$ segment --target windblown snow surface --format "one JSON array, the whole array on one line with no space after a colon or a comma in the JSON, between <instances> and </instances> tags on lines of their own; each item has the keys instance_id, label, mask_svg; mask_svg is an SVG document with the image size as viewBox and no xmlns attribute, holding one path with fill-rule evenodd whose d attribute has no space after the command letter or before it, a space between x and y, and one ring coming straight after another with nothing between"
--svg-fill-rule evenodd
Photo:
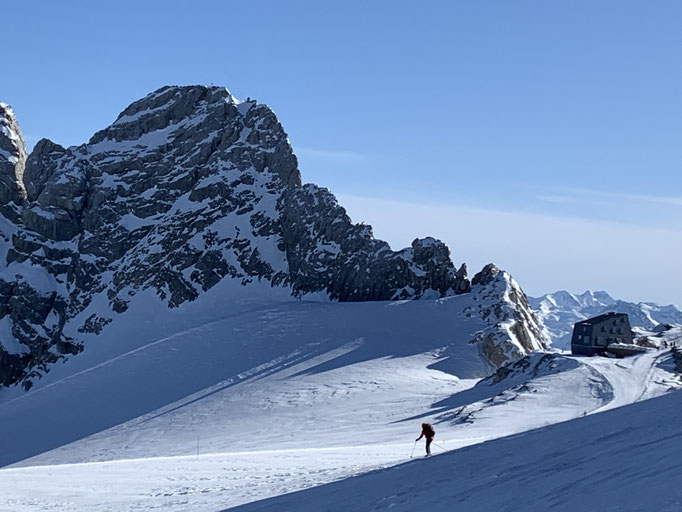
<instances>
[{"instance_id":1,"label":"windblown snow surface","mask_svg":"<svg viewBox=\"0 0 682 512\"><path fill-rule=\"evenodd\" d=\"M629 404L662 395L681 387L672 352L660 350L623 360L573 357L560 352L536 353L484 380L493 371L469 342L481 322L463 314L473 297L461 296L437 300L365 303L342 303L291 301L266 305L230 304L229 315L216 306L185 304L164 323L161 310L109 330L108 338L93 340L87 351L50 372L27 394L14 389L0 391L0 511L221 511L244 505L244 510L465 510L469 511L624 510L680 511L682 467L682 394L675 393L634 405ZM414 442L424 421L432 423L437 431L432 458L422 460L423 444Z\"/></svg>"}]
</instances>

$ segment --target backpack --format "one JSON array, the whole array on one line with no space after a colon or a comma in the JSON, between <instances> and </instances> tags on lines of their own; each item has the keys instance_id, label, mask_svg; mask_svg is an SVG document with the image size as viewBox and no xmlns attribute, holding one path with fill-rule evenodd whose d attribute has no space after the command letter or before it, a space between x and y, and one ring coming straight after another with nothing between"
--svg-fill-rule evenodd
<instances>
[{"instance_id":1,"label":"backpack","mask_svg":"<svg viewBox=\"0 0 682 512\"><path fill-rule=\"evenodd\" d=\"M431 425L431 424L426 423L423 429L427 437L434 437L435 435L435 431Z\"/></svg>"}]
</instances>

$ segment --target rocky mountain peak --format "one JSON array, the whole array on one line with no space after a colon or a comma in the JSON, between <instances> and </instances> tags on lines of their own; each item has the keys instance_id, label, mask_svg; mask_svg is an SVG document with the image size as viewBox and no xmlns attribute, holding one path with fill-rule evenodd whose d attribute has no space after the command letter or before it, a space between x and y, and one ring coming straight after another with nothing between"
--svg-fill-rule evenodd
<instances>
[{"instance_id":1,"label":"rocky mountain peak","mask_svg":"<svg viewBox=\"0 0 682 512\"><path fill-rule=\"evenodd\" d=\"M96 144L106 139L120 142L126 140L137 140L143 135L157 131L182 122L189 118L195 118L216 109L226 117L233 117L234 113L228 111L241 103L232 96L227 89L218 87L192 86L165 86L130 105L120 113L114 123L105 129L98 132L91 138L88 144ZM251 105L247 104L242 109L247 110Z\"/></svg>"},{"instance_id":2,"label":"rocky mountain peak","mask_svg":"<svg viewBox=\"0 0 682 512\"><path fill-rule=\"evenodd\" d=\"M493 282L500 273L500 269L493 263L488 263L490 264L485 265L482 270L473 277L472 282L473 285L480 285L485 286Z\"/></svg>"},{"instance_id":3,"label":"rocky mountain peak","mask_svg":"<svg viewBox=\"0 0 682 512\"><path fill-rule=\"evenodd\" d=\"M414 239L410 247L394 252L386 242L375 239L368 224L354 224L329 190L310 184L302 186L298 163L282 125L270 107L253 101L240 101L221 87L173 86L162 88L127 106L111 125L96 133L87 144L65 148L44 138L27 158L16 121L6 105L2 111L2 179L0 187L12 206L0 212L7 222L0 225L0 320L8 324L0 343L0 382L6 385L21 381L27 384L57 360L81 350L89 338L96 336L128 311L139 295L171 309L202 298L219 283L236 282L245 291L265 288L280 297L301 298L312 295L338 301L359 301L436 298L468 293L471 289L465 265L454 267L448 246L433 238ZM475 285L492 287L501 271L490 264L474 280ZM514 294L500 285L494 289L510 298ZM503 318L510 319L515 313L506 309Z\"/></svg>"}]
</instances>

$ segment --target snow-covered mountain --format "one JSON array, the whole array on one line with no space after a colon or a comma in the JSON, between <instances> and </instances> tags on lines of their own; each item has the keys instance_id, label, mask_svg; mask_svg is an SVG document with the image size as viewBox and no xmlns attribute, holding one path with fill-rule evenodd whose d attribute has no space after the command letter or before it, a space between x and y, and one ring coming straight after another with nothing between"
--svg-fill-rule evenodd
<instances>
[{"instance_id":1,"label":"snow-covered mountain","mask_svg":"<svg viewBox=\"0 0 682 512\"><path fill-rule=\"evenodd\" d=\"M643 302L635 303L614 299L605 291L592 292L588 291L579 295L570 293L566 291L559 291L538 297L529 297L530 303L537 317L546 329L547 336L551 341L554 347L562 349L570 349L570 344L573 326L576 322L611 311L628 314L632 326L650 330L660 324L677 324L682 325L682 310L674 305L661 306L650 302Z\"/></svg>"},{"instance_id":2,"label":"snow-covered mountain","mask_svg":"<svg viewBox=\"0 0 682 512\"><path fill-rule=\"evenodd\" d=\"M66 148L43 138L28 157L19 127L10 106L0 104L0 376L2 386L22 383L28 389L58 361L102 343L102 333L122 332L138 318L156 314L158 323L173 324L182 316L166 313L188 308L217 318L269 303L312 297L340 302L433 299L469 293L471 288L465 265L454 267L447 246L432 238L416 239L409 248L393 252L388 244L373 237L370 225L354 224L329 190L313 185L302 185L297 160L281 124L269 106L235 99L224 87L164 87L127 107L110 126L96 133L87 144ZM490 266L473 280L490 284L499 294L486 300L503 305L488 312L473 308L472 316L484 312L490 331L476 333L484 355L497 366L546 345L523 291L505 274Z\"/></svg>"}]
</instances>

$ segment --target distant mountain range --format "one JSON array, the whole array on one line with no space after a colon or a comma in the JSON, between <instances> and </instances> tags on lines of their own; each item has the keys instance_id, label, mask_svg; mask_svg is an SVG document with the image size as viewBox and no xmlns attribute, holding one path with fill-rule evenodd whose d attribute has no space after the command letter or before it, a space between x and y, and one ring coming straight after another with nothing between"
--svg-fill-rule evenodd
<instances>
[{"instance_id":1,"label":"distant mountain range","mask_svg":"<svg viewBox=\"0 0 682 512\"><path fill-rule=\"evenodd\" d=\"M682 311L675 305L662 306L649 302L642 302L636 303L615 299L604 291L593 292L589 290L579 295L562 290L539 297L529 297L530 304L538 318L545 327L546 334L551 340L554 347L562 349L569 349L573 326L578 321L612 311L628 314L632 326L647 329L652 329L660 324L682 324Z\"/></svg>"}]
</instances>

